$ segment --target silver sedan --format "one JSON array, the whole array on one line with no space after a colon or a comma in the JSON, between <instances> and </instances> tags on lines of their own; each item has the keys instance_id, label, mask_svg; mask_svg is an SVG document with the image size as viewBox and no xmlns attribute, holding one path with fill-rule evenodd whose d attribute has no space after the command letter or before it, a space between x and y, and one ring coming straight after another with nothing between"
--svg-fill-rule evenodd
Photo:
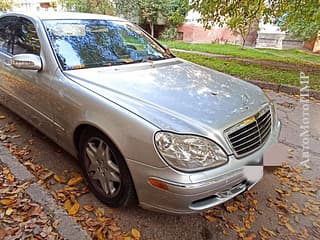
<instances>
[{"instance_id":1,"label":"silver sedan","mask_svg":"<svg viewBox=\"0 0 320 240\"><path fill-rule=\"evenodd\" d=\"M191 63L175 57L172 53L138 27L125 20L109 16L71 13L30 14L10 13L0 16L0 102L25 119L78 159L81 163L84 175L92 192L103 202L112 208L136 204L152 210L173 213L187 213L202 211L224 202L253 187L263 177L263 152L278 139L280 127L273 105L259 88L241 80Z\"/></svg>"}]
</instances>

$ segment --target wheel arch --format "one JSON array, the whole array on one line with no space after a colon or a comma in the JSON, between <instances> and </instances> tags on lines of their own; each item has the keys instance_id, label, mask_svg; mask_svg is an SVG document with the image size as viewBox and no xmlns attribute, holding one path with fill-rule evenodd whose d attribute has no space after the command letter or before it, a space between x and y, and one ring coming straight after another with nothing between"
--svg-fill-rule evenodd
<instances>
[{"instance_id":1,"label":"wheel arch","mask_svg":"<svg viewBox=\"0 0 320 240\"><path fill-rule=\"evenodd\" d=\"M120 153L124 159L126 159L125 158L121 150L118 146L117 144L111 136L110 138L110 135L100 128L94 124L88 123L81 123L81 124L77 126L73 133L73 143L75 148L77 152L78 155L79 153L79 145L81 137L85 130L90 129L94 129L100 132L106 136L112 143L117 149Z\"/></svg>"}]
</instances>

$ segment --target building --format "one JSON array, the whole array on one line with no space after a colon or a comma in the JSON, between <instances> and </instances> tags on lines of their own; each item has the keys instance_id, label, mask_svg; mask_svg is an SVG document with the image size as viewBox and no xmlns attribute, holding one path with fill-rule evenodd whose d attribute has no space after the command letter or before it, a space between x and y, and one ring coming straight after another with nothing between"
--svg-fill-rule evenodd
<instances>
[{"instance_id":1,"label":"building","mask_svg":"<svg viewBox=\"0 0 320 240\"><path fill-rule=\"evenodd\" d=\"M212 26L211 29L205 29L199 21L202 16L197 12L192 10L188 12L186 18L185 23L181 25L178 29L178 36L179 40L182 40L187 42L200 43L210 43L215 42L220 43L241 44L241 38L232 33L233 32L226 28L221 28L217 26Z\"/></svg>"},{"instance_id":2,"label":"building","mask_svg":"<svg viewBox=\"0 0 320 240\"><path fill-rule=\"evenodd\" d=\"M11 10L16 11L56 11L57 9L57 1L55 0L14 0L13 9Z\"/></svg>"},{"instance_id":3,"label":"building","mask_svg":"<svg viewBox=\"0 0 320 240\"><path fill-rule=\"evenodd\" d=\"M197 12L192 10L188 12L186 18L185 23L181 25L178 29L178 39L188 42L197 43L210 43L237 44L241 45L242 41L241 37L234 33L226 27L212 26L211 29L205 29L199 21L202 16ZM288 34L280 30L278 26L272 24L268 24L260 23L258 27L258 24L249 34L246 40L246 45L251 47L264 48L287 49L296 48L300 49L304 47L304 42L301 40L293 38ZM319 35L316 40L311 43L312 49L314 45L318 50L320 44L319 41Z\"/></svg>"}]
</instances>

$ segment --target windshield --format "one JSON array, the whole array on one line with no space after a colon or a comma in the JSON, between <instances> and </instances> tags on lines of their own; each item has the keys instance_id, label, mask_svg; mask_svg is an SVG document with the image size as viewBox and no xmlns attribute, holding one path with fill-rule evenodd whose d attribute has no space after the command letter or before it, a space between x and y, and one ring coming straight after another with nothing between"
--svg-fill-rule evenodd
<instances>
[{"instance_id":1,"label":"windshield","mask_svg":"<svg viewBox=\"0 0 320 240\"><path fill-rule=\"evenodd\" d=\"M128 22L124 21L94 20L46 20L44 23L53 48L63 69L66 70L117 65L122 64L128 64L138 62L153 61L171 58L171 54L166 52L160 45L150 38L138 27Z\"/></svg>"}]
</instances>

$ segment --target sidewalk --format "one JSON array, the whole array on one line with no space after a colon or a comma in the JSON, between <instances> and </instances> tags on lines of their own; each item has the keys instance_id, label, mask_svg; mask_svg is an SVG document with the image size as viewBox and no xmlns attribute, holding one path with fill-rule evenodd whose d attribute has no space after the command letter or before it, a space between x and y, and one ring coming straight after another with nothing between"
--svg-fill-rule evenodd
<instances>
[{"instance_id":1,"label":"sidewalk","mask_svg":"<svg viewBox=\"0 0 320 240\"><path fill-rule=\"evenodd\" d=\"M80 240L91 239L85 231L67 213L62 207L58 206L52 196L37 182L35 177L14 157L10 153L0 142L0 240L11 239L61 239Z\"/></svg>"}]
</instances>

